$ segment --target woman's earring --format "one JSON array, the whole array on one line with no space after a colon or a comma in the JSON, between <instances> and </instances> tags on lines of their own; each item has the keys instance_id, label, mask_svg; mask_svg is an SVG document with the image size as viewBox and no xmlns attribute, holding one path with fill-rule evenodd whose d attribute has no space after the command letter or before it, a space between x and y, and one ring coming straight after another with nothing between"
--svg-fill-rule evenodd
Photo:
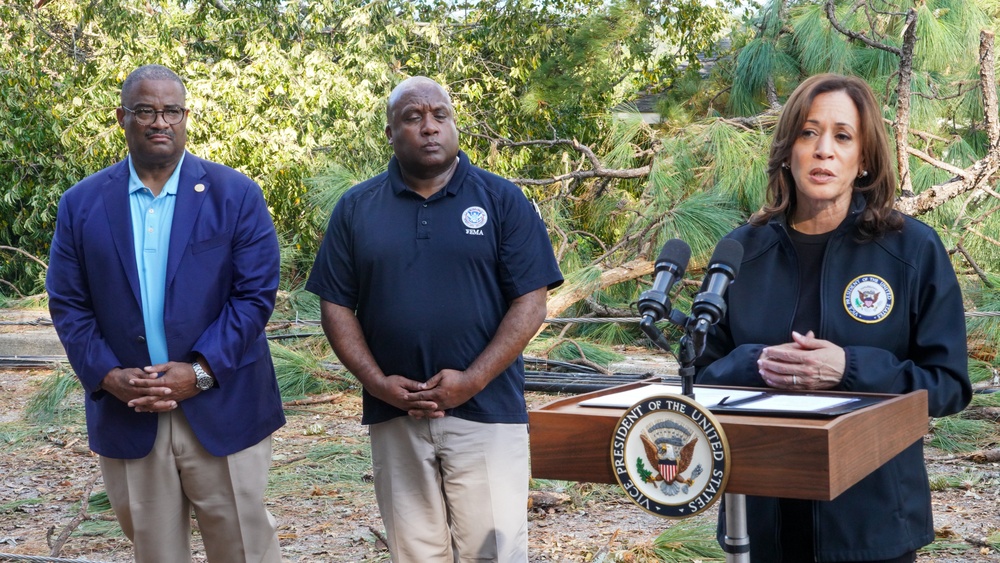
<instances>
[{"instance_id":1,"label":"woman's earring","mask_svg":"<svg viewBox=\"0 0 1000 563\"><path fill-rule=\"evenodd\" d=\"M868 175L868 171L867 170L863 170L859 173L858 178L863 178L867 176Z\"/></svg>"},{"instance_id":2,"label":"woman's earring","mask_svg":"<svg viewBox=\"0 0 1000 563\"><path fill-rule=\"evenodd\" d=\"M790 169L790 167L788 163L786 162L782 162L781 165L781 167L787 170L788 169Z\"/></svg>"}]
</instances>

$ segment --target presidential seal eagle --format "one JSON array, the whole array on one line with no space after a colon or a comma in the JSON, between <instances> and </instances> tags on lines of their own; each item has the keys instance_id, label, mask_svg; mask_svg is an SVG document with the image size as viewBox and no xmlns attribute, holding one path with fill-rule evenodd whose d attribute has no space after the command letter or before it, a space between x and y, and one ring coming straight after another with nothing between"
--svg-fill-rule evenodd
<instances>
[{"instance_id":1,"label":"presidential seal eagle","mask_svg":"<svg viewBox=\"0 0 1000 563\"><path fill-rule=\"evenodd\" d=\"M640 436L644 447L647 461L658 470L646 478L646 482L657 483L664 494L673 495L681 491L687 491L688 487L694 484L694 478L701 472L696 469L690 479L682 475L690 466L698 439L684 426L672 421L665 421L650 425Z\"/></svg>"}]
</instances>

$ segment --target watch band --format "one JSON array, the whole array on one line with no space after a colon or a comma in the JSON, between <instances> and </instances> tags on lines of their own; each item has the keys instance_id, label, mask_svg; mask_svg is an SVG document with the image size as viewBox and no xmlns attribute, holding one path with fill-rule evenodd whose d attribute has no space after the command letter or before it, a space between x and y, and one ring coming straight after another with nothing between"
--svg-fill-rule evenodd
<instances>
[{"instance_id":1,"label":"watch band","mask_svg":"<svg viewBox=\"0 0 1000 563\"><path fill-rule=\"evenodd\" d=\"M215 382L214 377L207 373L201 365L197 362L193 362L192 367L196 376L196 387L202 391L207 390L214 386Z\"/></svg>"}]
</instances>

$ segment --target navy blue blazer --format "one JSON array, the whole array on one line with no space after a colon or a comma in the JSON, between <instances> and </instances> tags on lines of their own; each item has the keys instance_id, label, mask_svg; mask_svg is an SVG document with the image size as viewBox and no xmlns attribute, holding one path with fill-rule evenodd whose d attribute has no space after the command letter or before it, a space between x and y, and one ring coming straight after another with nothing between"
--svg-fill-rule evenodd
<instances>
[{"instance_id":1,"label":"navy blue blazer","mask_svg":"<svg viewBox=\"0 0 1000 563\"><path fill-rule=\"evenodd\" d=\"M181 169L169 244L164 313L169 361L193 362L198 354L204 356L216 376L217 386L179 403L194 432L207 451L216 456L229 455L260 442L285 422L264 326L272 313L279 281L279 250L275 229L259 186L237 170L186 154ZM142 458L150 452L156 436L157 413L138 413L98 386L112 368L141 368L151 364L146 343L129 205L127 160L91 175L65 192L60 201L46 280L51 317L72 366L86 391L85 404L90 446L99 455L116 458Z\"/></svg>"}]
</instances>

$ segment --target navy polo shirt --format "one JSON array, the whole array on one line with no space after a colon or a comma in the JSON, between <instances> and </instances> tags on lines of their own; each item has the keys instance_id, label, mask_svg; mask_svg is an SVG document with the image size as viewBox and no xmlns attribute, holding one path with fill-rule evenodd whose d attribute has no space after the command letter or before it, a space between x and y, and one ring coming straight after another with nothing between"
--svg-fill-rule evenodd
<instances>
[{"instance_id":1,"label":"navy polo shirt","mask_svg":"<svg viewBox=\"0 0 1000 563\"><path fill-rule=\"evenodd\" d=\"M471 165L467 156L460 151L458 166L448 186L426 199L404 186L396 158L391 159L386 172L349 189L335 206L306 288L325 300L355 310L369 348L383 373L424 381L443 369L465 370L490 342L513 299L542 287L553 288L563 282L543 220L517 186L504 179ZM521 357L468 402L452 410L447 414L474 421L490 423L527 423L523 361ZM363 424L379 423L407 413L364 393Z\"/></svg>"}]
</instances>

